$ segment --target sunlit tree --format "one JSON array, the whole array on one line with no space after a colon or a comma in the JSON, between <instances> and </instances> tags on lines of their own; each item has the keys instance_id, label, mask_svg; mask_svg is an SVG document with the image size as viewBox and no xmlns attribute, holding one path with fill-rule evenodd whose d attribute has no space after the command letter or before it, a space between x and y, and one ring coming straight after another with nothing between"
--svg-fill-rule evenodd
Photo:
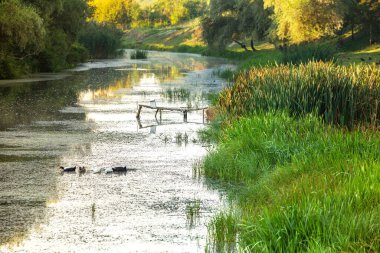
<instances>
[{"instance_id":1,"label":"sunlit tree","mask_svg":"<svg viewBox=\"0 0 380 253\"><path fill-rule=\"evenodd\" d=\"M295 43L300 43L306 41L311 41L319 39L325 36L333 35L337 31L342 28L343 22L343 16L339 10L340 6L340 1L334 0L291 0L287 1L279 0L264 0L266 7L270 7L274 9L273 20L275 25L274 32L275 36L281 40L286 40Z\"/></svg>"}]
</instances>

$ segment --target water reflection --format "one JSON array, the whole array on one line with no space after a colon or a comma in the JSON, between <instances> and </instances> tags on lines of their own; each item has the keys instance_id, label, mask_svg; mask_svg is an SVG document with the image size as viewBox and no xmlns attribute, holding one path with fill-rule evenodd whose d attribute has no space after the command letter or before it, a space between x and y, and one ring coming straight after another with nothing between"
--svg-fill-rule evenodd
<instances>
[{"instance_id":1,"label":"water reflection","mask_svg":"<svg viewBox=\"0 0 380 253\"><path fill-rule=\"evenodd\" d=\"M191 164L202 157L207 151L197 143L197 132L202 126L202 113L190 113L187 125L183 123L183 115L176 113L166 113L158 125L153 112L145 112L140 122L136 123L136 105L155 99L160 105L186 106L189 101L203 106L208 104L207 96L200 95L222 88L223 81L213 76L211 68L220 66L224 61L196 56L167 53L152 53L149 61L140 62L123 59L85 64L66 79L31 83L16 86L0 87L0 210L0 252L49 252L53 249L58 252L159 252L166 251L179 252L190 251L195 252L203 250L206 232L204 226L220 203L219 194L191 179ZM121 175L114 174L108 175L90 173L97 169L124 165L137 170ZM85 173L60 175L58 166L84 166L89 170ZM190 95L185 99L175 99L165 96L165 90L184 89ZM189 219L188 210L203 214ZM199 200L202 205L198 206L194 199Z\"/></svg>"}]
</instances>

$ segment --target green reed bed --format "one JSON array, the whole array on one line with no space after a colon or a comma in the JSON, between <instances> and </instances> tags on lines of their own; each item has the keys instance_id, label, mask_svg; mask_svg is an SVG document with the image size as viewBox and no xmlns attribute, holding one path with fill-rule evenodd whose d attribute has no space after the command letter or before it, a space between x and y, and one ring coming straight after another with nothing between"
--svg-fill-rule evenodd
<instances>
[{"instance_id":1,"label":"green reed bed","mask_svg":"<svg viewBox=\"0 0 380 253\"><path fill-rule=\"evenodd\" d=\"M130 58L133 59L147 59L148 57L148 52L144 50L135 50L135 51L131 53Z\"/></svg>"},{"instance_id":2,"label":"green reed bed","mask_svg":"<svg viewBox=\"0 0 380 253\"><path fill-rule=\"evenodd\" d=\"M312 62L299 65L281 65L264 68L253 68L238 75L233 86L224 90L221 94L220 101L220 108L228 114L240 116L265 111L287 111L293 116L300 116L312 113L322 117L326 123L342 125L351 128L357 124L378 127L380 123L380 69L375 66L338 66L332 63Z\"/></svg>"},{"instance_id":3,"label":"green reed bed","mask_svg":"<svg viewBox=\"0 0 380 253\"><path fill-rule=\"evenodd\" d=\"M299 118L294 118L285 113L259 113L254 116L244 117L234 121L227 127L220 131L218 148L206 157L203 168L206 176L234 185L230 190L231 209L215 217L209 228L210 244L207 251L225 251L232 252L231 243L238 251L249 252L380 252L380 140L379 133L375 131L347 131L324 124L320 119L309 115Z\"/></svg>"}]
</instances>

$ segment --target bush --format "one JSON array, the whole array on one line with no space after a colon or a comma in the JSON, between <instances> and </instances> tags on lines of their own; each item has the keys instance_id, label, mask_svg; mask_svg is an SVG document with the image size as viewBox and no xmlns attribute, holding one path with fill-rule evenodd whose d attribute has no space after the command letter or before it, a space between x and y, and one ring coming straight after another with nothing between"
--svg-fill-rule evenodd
<instances>
[{"instance_id":1,"label":"bush","mask_svg":"<svg viewBox=\"0 0 380 253\"><path fill-rule=\"evenodd\" d=\"M0 54L0 79L9 79L19 77L23 75L28 73L30 69L29 68L24 62L12 56L1 56Z\"/></svg>"},{"instance_id":2,"label":"bush","mask_svg":"<svg viewBox=\"0 0 380 253\"><path fill-rule=\"evenodd\" d=\"M82 45L78 43L75 43L71 45L71 46L67 56L67 60L68 64L73 65L80 62L85 62L88 58L89 53L87 49Z\"/></svg>"},{"instance_id":3,"label":"bush","mask_svg":"<svg viewBox=\"0 0 380 253\"><path fill-rule=\"evenodd\" d=\"M148 57L148 52L144 50L135 50L135 51L131 53L130 58L133 59L147 59Z\"/></svg>"},{"instance_id":4,"label":"bush","mask_svg":"<svg viewBox=\"0 0 380 253\"><path fill-rule=\"evenodd\" d=\"M122 31L111 25L99 24L93 22L87 24L85 28L79 33L79 42L87 48L91 57L99 59L110 58L117 56L119 53L118 49L122 46L121 45Z\"/></svg>"},{"instance_id":5,"label":"bush","mask_svg":"<svg viewBox=\"0 0 380 253\"><path fill-rule=\"evenodd\" d=\"M310 44L295 45L288 47L283 50L282 62L286 64L288 63L297 64L306 63L310 61L333 61L334 57L337 52L336 47L327 44L315 43L308 43Z\"/></svg>"}]
</instances>

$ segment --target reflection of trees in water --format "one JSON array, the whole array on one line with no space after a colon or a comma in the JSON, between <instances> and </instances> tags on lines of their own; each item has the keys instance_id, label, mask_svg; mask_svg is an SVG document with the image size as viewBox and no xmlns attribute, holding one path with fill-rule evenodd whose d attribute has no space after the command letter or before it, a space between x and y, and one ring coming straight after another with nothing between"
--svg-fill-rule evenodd
<instances>
[{"instance_id":1,"label":"reflection of trees in water","mask_svg":"<svg viewBox=\"0 0 380 253\"><path fill-rule=\"evenodd\" d=\"M0 173L0 237L0 245L16 243L22 241L24 237L33 226L40 223L45 217L46 206L51 200L56 199L56 177L54 174L54 160L48 161L48 168L40 166L40 160L26 162L0 163L1 168Z\"/></svg>"}]
</instances>

